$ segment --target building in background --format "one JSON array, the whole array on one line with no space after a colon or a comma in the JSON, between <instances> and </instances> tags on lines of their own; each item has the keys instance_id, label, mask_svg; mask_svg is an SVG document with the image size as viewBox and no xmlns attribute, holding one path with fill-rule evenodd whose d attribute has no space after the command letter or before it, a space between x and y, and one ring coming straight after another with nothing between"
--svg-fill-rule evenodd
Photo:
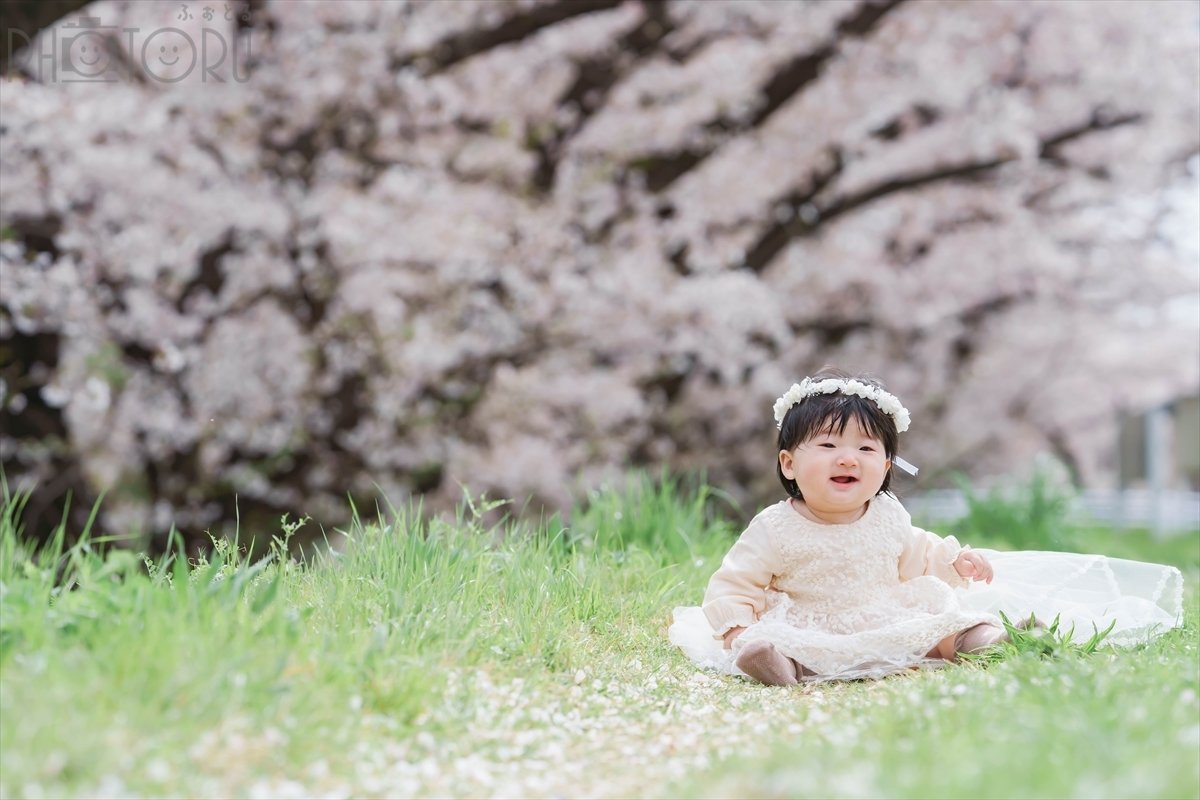
<instances>
[{"instance_id":1,"label":"building in background","mask_svg":"<svg viewBox=\"0 0 1200 800\"><path fill-rule=\"evenodd\" d=\"M1120 421L1118 446L1119 456L1119 488L1123 490L1151 489L1157 487L1162 489L1200 491L1200 394L1178 398L1166 404L1139 413L1124 415Z\"/></svg>"},{"instance_id":2,"label":"building in background","mask_svg":"<svg viewBox=\"0 0 1200 800\"><path fill-rule=\"evenodd\" d=\"M1182 397L1140 413L1126 415L1120 420L1118 440L1119 484L1114 502L1100 504L1107 506L1105 517L1115 522L1130 525L1146 525L1159 534L1182 530L1195 530L1200 523L1200 393Z\"/></svg>"}]
</instances>

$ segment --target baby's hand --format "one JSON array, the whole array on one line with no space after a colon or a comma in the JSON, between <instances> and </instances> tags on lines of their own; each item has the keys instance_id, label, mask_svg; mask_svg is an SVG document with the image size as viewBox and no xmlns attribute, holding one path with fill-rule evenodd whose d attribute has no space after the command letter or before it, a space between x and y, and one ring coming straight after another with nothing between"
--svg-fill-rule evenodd
<instances>
[{"instance_id":1,"label":"baby's hand","mask_svg":"<svg viewBox=\"0 0 1200 800\"><path fill-rule=\"evenodd\" d=\"M745 627L735 627L730 629L725 633L723 638L724 642L724 649L731 649L732 643L739 635L745 631Z\"/></svg>"},{"instance_id":2,"label":"baby's hand","mask_svg":"<svg viewBox=\"0 0 1200 800\"><path fill-rule=\"evenodd\" d=\"M993 569L987 559L975 551L965 550L958 556L953 565L958 575L964 578L970 578L976 581L984 581L990 584L993 578Z\"/></svg>"}]
</instances>

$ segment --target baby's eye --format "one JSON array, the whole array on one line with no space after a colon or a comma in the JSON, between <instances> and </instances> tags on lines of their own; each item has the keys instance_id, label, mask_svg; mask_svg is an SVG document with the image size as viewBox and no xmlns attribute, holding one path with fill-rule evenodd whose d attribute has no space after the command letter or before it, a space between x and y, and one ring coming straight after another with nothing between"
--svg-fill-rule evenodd
<instances>
[{"instance_id":1,"label":"baby's eye","mask_svg":"<svg viewBox=\"0 0 1200 800\"><path fill-rule=\"evenodd\" d=\"M833 443L829 442L824 442L817 445L820 447L830 448L834 448L835 446Z\"/></svg>"},{"instance_id":2,"label":"baby's eye","mask_svg":"<svg viewBox=\"0 0 1200 800\"><path fill-rule=\"evenodd\" d=\"M859 449L861 450L869 452L874 452L875 448L871 446L863 446Z\"/></svg>"}]
</instances>

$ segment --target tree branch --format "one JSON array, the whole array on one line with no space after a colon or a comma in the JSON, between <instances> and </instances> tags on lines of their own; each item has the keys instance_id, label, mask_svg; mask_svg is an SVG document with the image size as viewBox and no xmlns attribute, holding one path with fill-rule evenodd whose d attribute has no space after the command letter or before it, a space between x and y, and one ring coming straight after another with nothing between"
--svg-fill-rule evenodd
<instances>
[{"instance_id":1,"label":"tree branch","mask_svg":"<svg viewBox=\"0 0 1200 800\"><path fill-rule=\"evenodd\" d=\"M643 0L644 17L636 27L619 38L614 54L604 58L590 58L577 64L576 79L559 100L559 107L572 106L577 110L571 125L556 130L554 135L536 144L539 160L534 176L534 185L544 192L553 187L558 164L568 141L578 133L592 116L600 110L614 86L633 66L654 52L664 37L672 31L674 26L664 3L653 0Z\"/></svg>"},{"instance_id":2,"label":"tree branch","mask_svg":"<svg viewBox=\"0 0 1200 800\"><path fill-rule=\"evenodd\" d=\"M816 80L823 65L837 53L839 42L848 37L861 38L870 33L884 16L902 4L905 0L887 0L881 3L867 2L856 13L840 21L833 38L814 50L795 57L778 69L757 91L767 101L746 120L722 114L702 126L707 133L720 135L716 143L697 149L686 149L678 153L653 156L639 161L640 167L645 173L647 186L651 192L661 192L713 155L733 135L760 127L780 108Z\"/></svg>"},{"instance_id":3,"label":"tree branch","mask_svg":"<svg viewBox=\"0 0 1200 800\"><path fill-rule=\"evenodd\" d=\"M512 16L487 29L473 29L454 34L443 39L426 52L393 58L389 66L393 72L416 63L427 77L486 51L527 38L545 28L575 17L619 6L623 0L557 0L536 7L525 13Z\"/></svg>"},{"instance_id":4,"label":"tree branch","mask_svg":"<svg viewBox=\"0 0 1200 800\"><path fill-rule=\"evenodd\" d=\"M781 204L792 207L793 216L785 222L776 223L769 227L749 250L744 263L745 268L758 273L793 239L811 235L822 225L840 216L885 196L939 182L981 177L1005 164L1016 160L1017 156L1009 155L987 160L940 167L936 169L896 177L856 194L835 199L823 208L811 206L811 199L815 193L807 192L808 207L793 205L795 193L769 205L774 209ZM1138 122L1145 116L1138 112L1119 114L1101 107L1095 110L1087 122L1068 128L1041 141L1038 152L1040 157L1061 162L1055 150L1065 143L1090 133Z\"/></svg>"}]
</instances>

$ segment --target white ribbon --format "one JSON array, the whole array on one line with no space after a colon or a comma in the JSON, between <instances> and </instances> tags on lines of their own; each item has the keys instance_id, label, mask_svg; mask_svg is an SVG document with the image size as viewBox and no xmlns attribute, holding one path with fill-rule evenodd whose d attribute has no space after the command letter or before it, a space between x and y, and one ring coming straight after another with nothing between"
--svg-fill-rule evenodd
<instances>
[{"instance_id":1,"label":"white ribbon","mask_svg":"<svg viewBox=\"0 0 1200 800\"><path fill-rule=\"evenodd\" d=\"M916 476L919 470L917 467L898 456L894 456L892 460L894 465L898 467L912 476Z\"/></svg>"}]
</instances>

